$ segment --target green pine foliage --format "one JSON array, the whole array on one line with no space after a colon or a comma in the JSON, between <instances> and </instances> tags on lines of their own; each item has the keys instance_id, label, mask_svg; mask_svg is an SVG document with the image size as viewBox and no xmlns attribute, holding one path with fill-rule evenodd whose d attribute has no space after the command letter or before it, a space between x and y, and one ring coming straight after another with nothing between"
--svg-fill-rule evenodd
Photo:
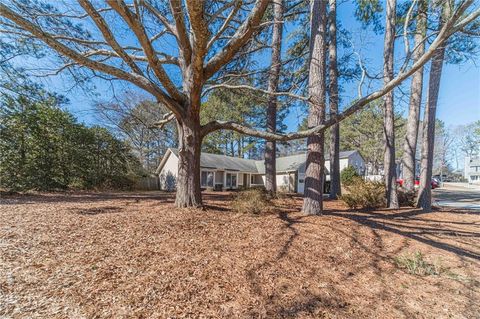
<instances>
[{"instance_id":1,"label":"green pine foliage","mask_svg":"<svg viewBox=\"0 0 480 319\"><path fill-rule=\"evenodd\" d=\"M341 200L343 200L349 208L354 209L374 209L378 208L385 207L386 203L385 192L385 188L384 184L380 182L376 182L366 181L358 177L354 178L351 184L345 186L346 192L341 196Z\"/></svg>"},{"instance_id":2,"label":"green pine foliage","mask_svg":"<svg viewBox=\"0 0 480 319\"><path fill-rule=\"evenodd\" d=\"M134 157L125 143L115 138L108 130L98 127L88 127L77 122L73 116L59 107L60 102L57 97L44 93L38 99L32 100L23 95L7 96L0 100L0 188L13 191L38 190L63 190L73 188L87 189L94 188L111 188L118 189L132 187L136 176L140 173L138 161Z\"/></svg>"},{"instance_id":3,"label":"green pine foliage","mask_svg":"<svg viewBox=\"0 0 480 319\"><path fill-rule=\"evenodd\" d=\"M341 171L340 177L342 185L344 185L346 186L351 184L355 182L356 179L360 178L356 170L353 166L348 166Z\"/></svg>"}]
</instances>

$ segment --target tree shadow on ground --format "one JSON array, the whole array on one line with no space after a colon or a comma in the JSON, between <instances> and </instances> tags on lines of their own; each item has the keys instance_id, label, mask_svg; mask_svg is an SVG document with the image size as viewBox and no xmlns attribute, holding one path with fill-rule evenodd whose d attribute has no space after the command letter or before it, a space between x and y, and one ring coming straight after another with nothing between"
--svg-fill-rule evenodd
<instances>
[{"instance_id":1,"label":"tree shadow on ground","mask_svg":"<svg viewBox=\"0 0 480 319\"><path fill-rule=\"evenodd\" d=\"M350 225L348 232L334 224L319 222L329 231L338 233L342 237L349 241L351 246L360 247L369 256L367 262L360 266L354 266L355 271L338 274L340 282L347 282L358 273L367 272L372 272L377 279L373 279L380 287L374 298L378 300L393 298L391 289L385 281L386 276L397 271L416 277L416 280L428 282L427 278L411 274L396 263L395 258L410 245L409 239L457 255L462 263L468 260L476 262L480 260L480 252L470 248L477 247L470 242L480 237L480 229L474 229L460 230L455 227L470 226L475 226L475 223L451 221L438 218L430 219L429 215L417 209L403 209L399 211L383 211L325 210L322 216L298 215L298 207L280 205L278 209L277 216L283 223L289 235L282 239L282 243L276 253L251 267L247 273L252 293L262 298L265 306L267 316L287 318L292 318L305 314L320 316L331 313L342 315L349 315L349 298L333 284L325 288L321 292L317 290L299 289L294 297L285 302L281 293L265 294L268 283L262 283L265 274L277 265L291 259L296 252L292 250L296 241L305 242L305 231L300 228L305 224L316 223L313 219L325 217L332 217L336 220L344 219L355 223ZM401 244L396 247L387 249L383 241L385 231L403 237ZM416 317L415 311L400 302L392 305L397 314L401 313L404 317ZM474 303L475 295L467 292L472 290L472 283L458 281L465 289L465 295L470 296L469 302ZM308 261L295 260L297 266L307 268L311 266ZM365 226L369 228L370 236L365 238ZM385 263L391 266L389 272L385 267ZM465 307L465 312L470 313L469 307ZM336 246L332 242L332 253ZM325 260L332 256L324 256ZM468 242L461 242L464 238Z\"/></svg>"},{"instance_id":2,"label":"tree shadow on ground","mask_svg":"<svg viewBox=\"0 0 480 319\"><path fill-rule=\"evenodd\" d=\"M459 256L467 257L476 260L480 260L480 253L475 251L442 242L441 238L450 237L455 239L466 238L480 238L480 229L477 231L462 231L450 226L448 227L438 227L438 223L449 224L449 221L430 220L426 218L415 218L414 220L417 224L412 223L412 216L416 217L424 213L417 209L412 209L397 213L369 211L363 211L361 212L353 210L341 211L326 211L323 215L349 219L370 228L394 233L455 254Z\"/></svg>"},{"instance_id":3,"label":"tree shadow on ground","mask_svg":"<svg viewBox=\"0 0 480 319\"><path fill-rule=\"evenodd\" d=\"M124 207L114 206L107 206L103 207L83 208L81 208L73 210L74 213L79 215L90 216L105 214L118 213L124 211Z\"/></svg>"},{"instance_id":4,"label":"tree shadow on ground","mask_svg":"<svg viewBox=\"0 0 480 319\"><path fill-rule=\"evenodd\" d=\"M102 202L114 200L121 200L137 202L147 200L153 200L158 201L163 204L168 203L174 203L174 193L158 191L146 191L144 192L77 192L71 193L67 192L61 193L49 193L27 194L2 195L0 199L0 205L24 205L44 203L83 203Z\"/></svg>"}]
</instances>

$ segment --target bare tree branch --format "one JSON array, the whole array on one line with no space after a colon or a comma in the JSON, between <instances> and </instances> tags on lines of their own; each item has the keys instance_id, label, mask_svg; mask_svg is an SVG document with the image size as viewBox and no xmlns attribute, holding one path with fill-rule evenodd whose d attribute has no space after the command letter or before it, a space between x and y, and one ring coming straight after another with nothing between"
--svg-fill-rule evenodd
<instances>
[{"instance_id":1,"label":"bare tree branch","mask_svg":"<svg viewBox=\"0 0 480 319\"><path fill-rule=\"evenodd\" d=\"M235 6L227 17L222 25L215 35L211 38L207 45L207 50L211 47L216 40L223 34L228 27L231 21L239 10L241 3L241 1L237 0L231 3L236 5Z\"/></svg>"},{"instance_id":2,"label":"bare tree branch","mask_svg":"<svg viewBox=\"0 0 480 319\"><path fill-rule=\"evenodd\" d=\"M146 33L144 28L138 18L125 4L122 0L107 0L107 2L124 20L129 26L135 34L142 47L144 52L155 75L165 88L172 98L178 101L185 101L186 97L180 92L178 90L164 70Z\"/></svg>"},{"instance_id":3,"label":"bare tree branch","mask_svg":"<svg viewBox=\"0 0 480 319\"><path fill-rule=\"evenodd\" d=\"M192 46L186 29L186 25L184 19L184 15L182 6L182 2L179 0L171 0L170 3L171 10L175 21L175 29L179 45L179 48L181 52L186 65L190 65L191 61L192 51Z\"/></svg>"},{"instance_id":4,"label":"bare tree branch","mask_svg":"<svg viewBox=\"0 0 480 319\"><path fill-rule=\"evenodd\" d=\"M380 89L356 101L344 111L326 121L325 123L309 129L297 132L284 134L261 131L232 121L212 121L202 126L202 137L217 130L231 130L243 134L255 137L263 138L268 140L287 141L304 138L316 134L323 131L358 111L367 105L388 93L414 73L426 63L427 63L438 48L444 45L449 36L453 34L452 29L459 30L469 23L477 18L480 14L480 9L472 13L462 20L457 23L458 18L467 8L469 4L463 3L456 11L454 15L446 22L429 48L412 66L408 71L399 73L396 77L387 83Z\"/></svg>"},{"instance_id":5,"label":"bare tree branch","mask_svg":"<svg viewBox=\"0 0 480 319\"><path fill-rule=\"evenodd\" d=\"M13 11L5 5L0 2L0 15L14 22L56 51L78 63L91 69L99 71L130 82L145 90L153 95L160 101L169 107L174 112L180 115L181 110L179 105L156 85L141 75L130 73L118 68L96 61L89 59L80 53L68 47L64 44L55 39L52 35L44 31L39 27Z\"/></svg>"},{"instance_id":6,"label":"bare tree branch","mask_svg":"<svg viewBox=\"0 0 480 319\"><path fill-rule=\"evenodd\" d=\"M176 119L175 114L171 113L168 113L163 116L163 119L157 122L153 123L153 125L151 125L151 128L157 128L161 129L162 128L168 123Z\"/></svg>"},{"instance_id":7,"label":"bare tree branch","mask_svg":"<svg viewBox=\"0 0 480 319\"><path fill-rule=\"evenodd\" d=\"M247 19L244 22L237 30L237 31L233 37L223 49L209 60L205 68L205 78L208 79L232 59L232 58L250 38L252 34L256 31L260 23L269 2L268 0L257 0L255 5Z\"/></svg>"},{"instance_id":8,"label":"bare tree branch","mask_svg":"<svg viewBox=\"0 0 480 319\"><path fill-rule=\"evenodd\" d=\"M220 88L235 89L244 89L253 91L268 95L285 96L286 96L304 101L310 100L306 97L294 94L290 92L270 92L266 90L246 85L236 85L222 84L218 84L216 85L212 85L205 89L203 93L203 95L204 95L210 91L216 89Z\"/></svg>"},{"instance_id":9,"label":"bare tree branch","mask_svg":"<svg viewBox=\"0 0 480 319\"><path fill-rule=\"evenodd\" d=\"M103 36L106 41L113 49L127 64L135 73L140 74L144 74L127 53L121 47L114 37L107 24L103 18L96 10L91 3L87 0L78 0L80 4L88 14L93 20L96 25L101 32Z\"/></svg>"}]
</instances>

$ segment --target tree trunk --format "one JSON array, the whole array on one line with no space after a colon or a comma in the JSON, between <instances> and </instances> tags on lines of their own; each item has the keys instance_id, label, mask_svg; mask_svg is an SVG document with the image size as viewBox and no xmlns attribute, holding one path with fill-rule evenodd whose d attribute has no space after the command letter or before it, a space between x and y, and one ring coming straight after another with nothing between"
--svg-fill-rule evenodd
<instances>
[{"instance_id":1,"label":"tree trunk","mask_svg":"<svg viewBox=\"0 0 480 319\"><path fill-rule=\"evenodd\" d=\"M386 189L387 207L392 208L398 208L399 206L397 194L396 175L395 150L394 119L394 101L393 90L385 95L384 100L384 138L385 142L384 165L385 181ZM385 84L392 80L394 76L393 72L394 56L395 27L396 5L396 0L387 0L386 7L386 26L384 42L384 82Z\"/></svg>"},{"instance_id":2,"label":"tree trunk","mask_svg":"<svg viewBox=\"0 0 480 319\"><path fill-rule=\"evenodd\" d=\"M324 122L325 116L326 78L326 1L316 0L311 2L311 20L309 82L308 90L310 98L309 106L308 125L309 128L319 125ZM307 138L307 155L306 168L303 212L307 214L320 214L323 209L323 192L324 170L324 132L318 134L312 135Z\"/></svg>"},{"instance_id":3,"label":"tree trunk","mask_svg":"<svg viewBox=\"0 0 480 319\"><path fill-rule=\"evenodd\" d=\"M336 0L329 0L329 36L330 40L329 45L329 74L330 78L329 91L329 95L330 117L334 117L338 112L339 99L338 96L338 79L337 54L336 5ZM340 172L340 160L339 156L340 148L340 138L339 123L333 125L331 129L330 152L330 199L336 199L341 195Z\"/></svg>"},{"instance_id":4,"label":"tree trunk","mask_svg":"<svg viewBox=\"0 0 480 319\"><path fill-rule=\"evenodd\" d=\"M417 198L417 207L422 209L426 212L431 212L431 185L432 171L434 152L435 128L436 110L437 105L442 71L445 52L445 45L443 45L437 49L432 57L431 67L429 75L428 96L424 114L422 146L420 183ZM446 18L450 15L450 9L448 3L443 6L441 19ZM442 24L441 22L439 28L441 28Z\"/></svg>"},{"instance_id":5,"label":"tree trunk","mask_svg":"<svg viewBox=\"0 0 480 319\"><path fill-rule=\"evenodd\" d=\"M268 92L273 93L277 92L281 65L281 50L283 26L283 4L282 0L276 0L273 2L274 10L274 20L272 40L272 45L271 68L269 78ZM266 141L265 156L265 187L267 192L271 194L275 193L277 189L276 180L276 141ZM277 123L277 96L272 93L269 97L267 111L267 132L275 132Z\"/></svg>"},{"instance_id":6,"label":"tree trunk","mask_svg":"<svg viewBox=\"0 0 480 319\"><path fill-rule=\"evenodd\" d=\"M423 66L418 71L413 74L411 85L411 93L409 105L409 113L407 123L407 130L403 148L404 151L402 160L403 164L403 187L407 192L414 193L414 183L416 175L416 153L420 113L422 99L423 81ZM427 6L425 0L421 0L418 4L418 11L416 31L414 38L414 46L416 49L413 54L413 59L415 63L424 53L425 47L424 37L426 36L427 14Z\"/></svg>"},{"instance_id":7,"label":"tree trunk","mask_svg":"<svg viewBox=\"0 0 480 319\"><path fill-rule=\"evenodd\" d=\"M179 161L178 166L178 171L176 191L176 198L175 205L180 208L187 207L202 207L202 201L200 185L200 166L201 140L199 120L195 120L195 116L190 116L177 123L178 133L178 139L179 143L178 148Z\"/></svg>"}]
</instances>

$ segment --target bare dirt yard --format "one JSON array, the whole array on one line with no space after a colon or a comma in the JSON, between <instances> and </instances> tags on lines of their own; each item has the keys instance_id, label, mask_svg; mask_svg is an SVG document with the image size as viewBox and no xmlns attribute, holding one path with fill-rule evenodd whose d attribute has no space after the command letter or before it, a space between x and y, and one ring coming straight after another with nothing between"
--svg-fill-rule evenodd
<instances>
[{"instance_id":1,"label":"bare dirt yard","mask_svg":"<svg viewBox=\"0 0 480 319\"><path fill-rule=\"evenodd\" d=\"M480 212L451 210L425 214L410 208L393 211L350 211L338 201L327 201L325 214L321 216L305 216L300 213L301 198L287 198L275 200L275 210L267 214L239 214L230 210L231 194L221 193L205 194L206 210L178 210L173 207L173 195L156 192L136 193L2 196L0 210L0 318L339 318L480 318Z\"/></svg>"}]
</instances>

